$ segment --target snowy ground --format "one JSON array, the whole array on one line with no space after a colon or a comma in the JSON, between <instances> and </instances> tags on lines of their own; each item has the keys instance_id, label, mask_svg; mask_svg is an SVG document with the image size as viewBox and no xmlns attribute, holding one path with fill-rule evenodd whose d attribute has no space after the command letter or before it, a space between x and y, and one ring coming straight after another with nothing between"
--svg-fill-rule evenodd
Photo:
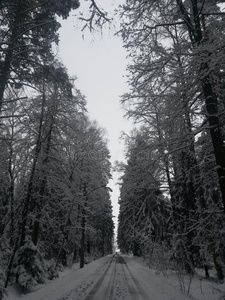
<instances>
[{"instance_id":1,"label":"snowy ground","mask_svg":"<svg viewBox=\"0 0 225 300\"><path fill-rule=\"evenodd\" d=\"M4 300L99 300L168 300L193 299L204 300L225 299L225 284L217 284L214 279L206 280L200 277L195 277L191 279L191 285L188 277L180 276L171 273L165 277L163 274L156 274L155 270L150 269L144 266L141 259L127 256L108 256L102 258L87 265L82 269L78 269L76 265L71 269L64 271L59 278L44 285L36 287L34 292L24 295L20 295L14 288L9 288L9 292L4 298ZM182 293L180 287L187 293L190 286L189 295Z\"/></svg>"}]
</instances>

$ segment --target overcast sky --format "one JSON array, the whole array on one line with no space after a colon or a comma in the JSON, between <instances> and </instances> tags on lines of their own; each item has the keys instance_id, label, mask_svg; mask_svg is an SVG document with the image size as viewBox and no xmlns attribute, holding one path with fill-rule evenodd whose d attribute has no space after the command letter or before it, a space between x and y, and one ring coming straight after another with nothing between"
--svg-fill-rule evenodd
<instances>
[{"instance_id":1,"label":"overcast sky","mask_svg":"<svg viewBox=\"0 0 225 300\"><path fill-rule=\"evenodd\" d=\"M91 119L97 121L100 126L105 128L107 132L108 146L112 157L111 162L119 161L123 160L123 153L124 149L123 142L119 140L122 131L129 132L131 129L131 122L127 121L123 116L125 112L122 109L120 103L120 97L124 92L128 91L125 75L126 71L126 52L122 46L122 42L118 37L114 36L114 32L107 30L103 31L103 35L96 33L91 34L86 31L83 38L76 17L73 12L68 20L62 22L62 27L60 31L59 55L67 68L71 76L77 76L76 87L80 89L82 93L86 96L87 103L87 107ZM114 180L110 182L110 187L114 190L111 197L113 206L113 214L117 217L119 209L118 203L119 189L116 183L118 180L118 173L113 173ZM107 11L111 12L117 5L117 0L108 0L107 4L102 0L95 1L103 6ZM79 12L75 11L76 15Z\"/></svg>"}]
</instances>

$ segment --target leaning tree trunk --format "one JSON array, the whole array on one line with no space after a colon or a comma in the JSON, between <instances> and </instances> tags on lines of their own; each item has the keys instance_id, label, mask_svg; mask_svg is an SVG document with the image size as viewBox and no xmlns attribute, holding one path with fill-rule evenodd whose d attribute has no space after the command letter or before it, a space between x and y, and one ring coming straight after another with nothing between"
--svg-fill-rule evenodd
<instances>
[{"instance_id":1,"label":"leaning tree trunk","mask_svg":"<svg viewBox=\"0 0 225 300\"><path fill-rule=\"evenodd\" d=\"M27 189L26 195L22 212L21 234L20 239L20 245L18 246L23 246L25 242L26 234L26 230L28 214L29 214L30 205L33 189L34 179L36 171L36 168L39 156L41 151L42 139L41 140L42 135L43 123L44 113L45 101L46 103L45 95L45 91L43 88L43 96L42 101L41 114L39 124L38 134L36 143L36 147L30 176Z\"/></svg>"},{"instance_id":2,"label":"leaning tree trunk","mask_svg":"<svg viewBox=\"0 0 225 300\"><path fill-rule=\"evenodd\" d=\"M26 232L27 223L27 219L29 212L31 195L33 190L33 184L34 176L36 171L36 167L38 159L41 149L41 137L42 133L43 119L45 100L45 93L43 92L42 106L41 111L41 115L39 125L38 137L37 137L35 153L31 171L30 178L28 184L26 195L22 211L21 220L22 220L19 227L19 231L18 236L16 240L14 248L12 252L6 272L7 276L6 277L5 288L6 288L9 282L12 267L16 253L19 248L25 244Z\"/></svg>"}]
</instances>

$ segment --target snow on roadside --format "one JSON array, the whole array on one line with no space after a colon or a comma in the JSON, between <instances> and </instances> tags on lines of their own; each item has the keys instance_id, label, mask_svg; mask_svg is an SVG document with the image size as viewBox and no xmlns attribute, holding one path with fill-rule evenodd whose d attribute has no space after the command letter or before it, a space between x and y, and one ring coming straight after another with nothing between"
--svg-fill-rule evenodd
<instances>
[{"instance_id":1,"label":"snow on roadside","mask_svg":"<svg viewBox=\"0 0 225 300\"><path fill-rule=\"evenodd\" d=\"M70 270L66 269L65 272L60 273L60 277L43 285L40 285L36 287L35 291L25 295L22 295L17 292L15 288L9 287L8 291L8 295L4 296L3 300L16 300L20 299L25 300L57 300L62 299L66 295L72 291L77 295L77 299L74 300L79 300L81 296L85 296L90 287L97 278L100 277L105 268L108 261L108 257L104 257L86 265L81 269L77 269L77 265L73 266Z\"/></svg>"},{"instance_id":2,"label":"snow on roadside","mask_svg":"<svg viewBox=\"0 0 225 300\"><path fill-rule=\"evenodd\" d=\"M151 278L152 283L157 287L161 287L166 293L166 289L170 290L172 289L177 291L183 289L183 296L188 295L191 299L198 300L218 300L225 299L225 283L219 284L216 278L216 274L210 271L210 279L205 279L203 273L201 275L203 276L195 276L190 279L190 276L178 274L172 271L168 271L163 274L161 273L159 274L156 270L148 268L143 262L142 258L134 258L133 263L138 265L142 263L149 273Z\"/></svg>"}]
</instances>

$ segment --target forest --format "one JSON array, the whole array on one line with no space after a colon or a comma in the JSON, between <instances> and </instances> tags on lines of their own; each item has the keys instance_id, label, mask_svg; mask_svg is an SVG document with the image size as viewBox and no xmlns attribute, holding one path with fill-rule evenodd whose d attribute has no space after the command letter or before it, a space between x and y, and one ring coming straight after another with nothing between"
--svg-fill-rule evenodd
<instances>
[{"instance_id":1,"label":"forest","mask_svg":"<svg viewBox=\"0 0 225 300\"><path fill-rule=\"evenodd\" d=\"M120 183L120 206L118 236L118 245L122 252L145 257L149 265L160 269L181 269L191 276L195 274L196 268L203 268L206 277L210 277L210 269L215 268L219 283L224 281L225 267L225 114L225 37L225 24L224 1L210 0L128 0L120 8L121 27L118 33L122 37L124 46L128 54L128 81L130 90L122 96L122 103L128 117L133 119L137 125L130 135L125 135L127 163L118 163L117 167L122 173Z\"/></svg>"},{"instance_id":2,"label":"forest","mask_svg":"<svg viewBox=\"0 0 225 300\"><path fill-rule=\"evenodd\" d=\"M126 161L116 163L115 170L121 171L117 244L122 253L130 253L144 258L150 266L159 269L185 270L186 274L194 275L197 268L204 268L206 278L210 277L212 267L216 270L218 282L223 282L225 274L225 51L225 24L224 1L214 0L126 0L115 12L120 23L117 34L122 40L127 53L127 81L130 89L121 96L121 103L127 118L134 120L136 127L129 133L124 134L126 149ZM72 11L77 10L80 5L79 0L0 0L0 221L0 300L10 284L23 293L29 292L33 286L56 278L60 270L78 261L81 269L90 257L95 259L113 252L114 226L109 184L112 175L112 168L105 130L88 116L85 97L76 85L76 78L69 75L67 70L54 50L59 41L60 18L67 19ZM105 25L113 22L94 0L87 0L89 5L86 11L80 18L83 23L83 30L103 30Z\"/></svg>"},{"instance_id":3,"label":"forest","mask_svg":"<svg viewBox=\"0 0 225 300\"><path fill-rule=\"evenodd\" d=\"M15 285L21 293L26 293L35 285L57 277L60 269L78 261L82 269L89 257L98 258L112 252L114 228L110 195L111 191L107 183L111 177L111 161L104 130L95 121L91 121L86 109L86 100L82 93L76 86L76 78L71 78L63 64L55 53L54 48L58 43L59 39L60 18L66 19L71 11L79 7L78 0L54 1L30 0L2 0L0 4L0 20L1 24L0 35L1 42L0 47L0 156L0 300L9 285ZM91 17L83 23L90 29L102 20L105 21L104 12L99 10L94 1L90 1L89 13Z\"/></svg>"}]
</instances>

